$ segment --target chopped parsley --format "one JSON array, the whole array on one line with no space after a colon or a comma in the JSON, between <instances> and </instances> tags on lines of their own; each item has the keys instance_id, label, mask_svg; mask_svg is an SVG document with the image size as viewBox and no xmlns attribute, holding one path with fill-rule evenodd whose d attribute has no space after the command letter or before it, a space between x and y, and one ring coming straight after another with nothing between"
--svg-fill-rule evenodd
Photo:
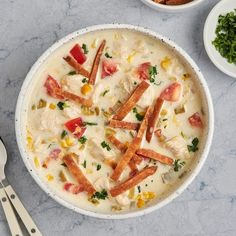
<instances>
[{"instance_id":1,"label":"chopped parsley","mask_svg":"<svg viewBox=\"0 0 236 236\"><path fill-rule=\"evenodd\" d=\"M108 194L106 190L104 189L100 192L95 192L95 194L91 196L93 197L91 198L95 198L105 200L107 197L108 199Z\"/></svg>"},{"instance_id":2,"label":"chopped parsley","mask_svg":"<svg viewBox=\"0 0 236 236\"><path fill-rule=\"evenodd\" d=\"M87 164L86 160L85 159L82 165L85 169L87 165Z\"/></svg>"},{"instance_id":3,"label":"chopped parsley","mask_svg":"<svg viewBox=\"0 0 236 236\"><path fill-rule=\"evenodd\" d=\"M84 127L85 126L87 125L91 126L95 126L99 124L98 123L90 122L83 122Z\"/></svg>"},{"instance_id":4,"label":"chopped parsley","mask_svg":"<svg viewBox=\"0 0 236 236\"><path fill-rule=\"evenodd\" d=\"M196 152L198 150L198 146L199 140L196 136L192 141L192 145L187 145L189 153L190 152Z\"/></svg>"},{"instance_id":5,"label":"chopped parsley","mask_svg":"<svg viewBox=\"0 0 236 236\"><path fill-rule=\"evenodd\" d=\"M106 52L105 55L107 58L112 58L112 56L108 55L110 54Z\"/></svg>"},{"instance_id":6,"label":"chopped parsley","mask_svg":"<svg viewBox=\"0 0 236 236\"><path fill-rule=\"evenodd\" d=\"M61 134L61 139L62 139L68 134L66 130L63 130Z\"/></svg>"},{"instance_id":7,"label":"chopped parsley","mask_svg":"<svg viewBox=\"0 0 236 236\"><path fill-rule=\"evenodd\" d=\"M158 86L161 84L161 80L158 84L156 81L157 70L156 66L150 66L149 69L150 83L152 83Z\"/></svg>"},{"instance_id":8,"label":"chopped parsley","mask_svg":"<svg viewBox=\"0 0 236 236\"><path fill-rule=\"evenodd\" d=\"M82 44L82 49L84 50L84 54L88 54L88 52L89 52L86 44Z\"/></svg>"},{"instance_id":9,"label":"chopped parsley","mask_svg":"<svg viewBox=\"0 0 236 236\"><path fill-rule=\"evenodd\" d=\"M135 113L135 116L138 121L142 121L144 117L145 116L139 113L138 112L136 107L133 108L133 113Z\"/></svg>"},{"instance_id":10,"label":"chopped parsley","mask_svg":"<svg viewBox=\"0 0 236 236\"><path fill-rule=\"evenodd\" d=\"M97 164L97 168L96 168L98 172L101 168L101 164Z\"/></svg>"},{"instance_id":11,"label":"chopped parsley","mask_svg":"<svg viewBox=\"0 0 236 236\"><path fill-rule=\"evenodd\" d=\"M67 74L70 75L75 75L76 73L76 71L71 71Z\"/></svg>"},{"instance_id":12,"label":"chopped parsley","mask_svg":"<svg viewBox=\"0 0 236 236\"><path fill-rule=\"evenodd\" d=\"M109 90L105 90L102 94L103 97L111 90L107 89Z\"/></svg>"},{"instance_id":13,"label":"chopped parsley","mask_svg":"<svg viewBox=\"0 0 236 236\"><path fill-rule=\"evenodd\" d=\"M87 137L86 136L82 136L81 139L80 137L78 141L82 144L83 144L87 141Z\"/></svg>"},{"instance_id":14,"label":"chopped parsley","mask_svg":"<svg viewBox=\"0 0 236 236\"><path fill-rule=\"evenodd\" d=\"M61 102L61 101L57 103L57 107L61 110L65 110L63 109L69 107L65 102Z\"/></svg>"},{"instance_id":15,"label":"chopped parsley","mask_svg":"<svg viewBox=\"0 0 236 236\"><path fill-rule=\"evenodd\" d=\"M181 159L176 159L173 164L174 168L174 171L177 172L185 165L185 162L180 160Z\"/></svg>"},{"instance_id":16,"label":"chopped parsley","mask_svg":"<svg viewBox=\"0 0 236 236\"><path fill-rule=\"evenodd\" d=\"M102 148L106 148L108 152L109 151L111 150L111 147L108 145L110 144L108 144L104 141L102 142L101 143Z\"/></svg>"},{"instance_id":17,"label":"chopped parsley","mask_svg":"<svg viewBox=\"0 0 236 236\"><path fill-rule=\"evenodd\" d=\"M87 78L83 78L82 81L82 83L87 83L88 81L88 79Z\"/></svg>"}]
</instances>

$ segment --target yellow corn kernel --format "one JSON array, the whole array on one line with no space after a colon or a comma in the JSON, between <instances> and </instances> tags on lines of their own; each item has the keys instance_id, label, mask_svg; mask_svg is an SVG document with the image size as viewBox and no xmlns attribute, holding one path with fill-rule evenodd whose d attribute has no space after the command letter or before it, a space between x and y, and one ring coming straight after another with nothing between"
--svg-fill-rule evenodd
<instances>
[{"instance_id":1,"label":"yellow corn kernel","mask_svg":"<svg viewBox=\"0 0 236 236\"><path fill-rule=\"evenodd\" d=\"M90 169L86 169L86 174L92 174L93 172L94 171Z\"/></svg>"},{"instance_id":2,"label":"yellow corn kernel","mask_svg":"<svg viewBox=\"0 0 236 236\"><path fill-rule=\"evenodd\" d=\"M94 115L95 112L91 109L90 108L85 106L81 106L81 110L83 115L88 115L89 116Z\"/></svg>"},{"instance_id":3,"label":"yellow corn kernel","mask_svg":"<svg viewBox=\"0 0 236 236\"><path fill-rule=\"evenodd\" d=\"M66 137L63 141L62 139L60 143L61 147L66 148L67 148L74 145L74 140L68 137Z\"/></svg>"},{"instance_id":4,"label":"yellow corn kernel","mask_svg":"<svg viewBox=\"0 0 236 236\"><path fill-rule=\"evenodd\" d=\"M37 106L37 109L40 109L46 107L47 103L45 100L41 99L40 99Z\"/></svg>"},{"instance_id":5,"label":"yellow corn kernel","mask_svg":"<svg viewBox=\"0 0 236 236\"><path fill-rule=\"evenodd\" d=\"M168 110L166 109L162 109L160 114L162 115L160 116L164 116L168 114Z\"/></svg>"},{"instance_id":6,"label":"yellow corn kernel","mask_svg":"<svg viewBox=\"0 0 236 236\"><path fill-rule=\"evenodd\" d=\"M36 108L36 105L33 104L31 108L33 110L37 109Z\"/></svg>"},{"instance_id":7,"label":"yellow corn kernel","mask_svg":"<svg viewBox=\"0 0 236 236\"><path fill-rule=\"evenodd\" d=\"M140 199L137 200L137 206L138 208L142 208L145 204L145 201L144 200L140 198Z\"/></svg>"},{"instance_id":8,"label":"yellow corn kernel","mask_svg":"<svg viewBox=\"0 0 236 236\"><path fill-rule=\"evenodd\" d=\"M136 197L137 201L139 199L141 199L141 194L138 194Z\"/></svg>"},{"instance_id":9,"label":"yellow corn kernel","mask_svg":"<svg viewBox=\"0 0 236 236\"><path fill-rule=\"evenodd\" d=\"M37 169L38 167L39 169L40 165L38 157L34 157L34 164Z\"/></svg>"},{"instance_id":10,"label":"yellow corn kernel","mask_svg":"<svg viewBox=\"0 0 236 236\"><path fill-rule=\"evenodd\" d=\"M169 67L171 63L171 59L169 57L165 57L161 62L160 64L162 68L162 69L167 70Z\"/></svg>"},{"instance_id":11,"label":"yellow corn kernel","mask_svg":"<svg viewBox=\"0 0 236 236\"><path fill-rule=\"evenodd\" d=\"M164 142L166 139L167 138L163 135L162 135L158 138L159 142Z\"/></svg>"},{"instance_id":12,"label":"yellow corn kernel","mask_svg":"<svg viewBox=\"0 0 236 236\"><path fill-rule=\"evenodd\" d=\"M150 200L155 198L156 196L154 192L143 192L143 196L146 200Z\"/></svg>"},{"instance_id":13,"label":"yellow corn kernel","mask_svg":"<svg viewBox=\"0 0 236 236\"><path fill-rule=\"evenodd\" d=\"M56 105L52 103L50 103L49 108L53 110L56 108Z\"/></svg>"},{"instance_id":14,"label":"yellow corn kernel","mask_svg":"<svg viewBox=\"0 0 236 236\"><path fill-rule=\"evenodd\" d=\"M91 92L92 88L89 84L84 84L81 88L81 93L84 95L86 95Z\"/></svg>"},{"instance_id":15,"label":"yellow corn kernel","mask_svg":"<svg viewBox=\"0 0 236 236\"><path fill-rule=\"evenodd\" d=\"M136 189L132 188L129 190L128 198L131 199L133 199L134 198L135 190Z\"/></svg>"},{"instance_id":16,"label":"yellow corn kernel","mask_svg":"<svg viewBox=\"0 0 236 236\"><path fill-rule=\"evenodd\" d=\"M98 39L94 39L94 40L91 45L91 48L96 48L97 47Z\"/></svg>"},{"instance_id":17,"label":"yellow corn kernel","mask_svg":"<svg viewBox=\"0 0 236 236\"><path fill-rule=\"evenodd\" d=\"M59 177L61 182L66 182L67 180L67 179L63 171L60 171L59 173Z\"/></svg>"},{"instance_id":18,"label":"yellow corn kernel","mask_svg":"<svg viewBox=\"0 0 236 236\"><path fill-rule=\"evenodd\" d=\"M27 139L27 145L29 149L29 150L33 151L34 149L33 138L31 136L27 136L26 141Z\"/></svg>"},{"instance_id":19,"label":"yellow corn kernel","mask_svg":"<svg viewBox=\"0 0 236 236\"><path fill-rule=\"evenodd\" d=\"M134 60L133 59L137 52L135 51L132 52L132 53L128 55L127 59L128 63L130 63Z\"/></svg>"},{"instance_id":20,"label":"yellow corn kernel","mask_svg":"<svg viewBox=\"0 0 236 236\"><path fill-rule=\"evenodd\" d=\"M54 178L51 174L47 174L46 177L48 181L53 181L54 179Z\"/></svg>"},{"instance_id":21,"label":"yellow corn kernel","mask_svg":"<svg viewBox=\"0 0 236 236\"><path fill-rule=\"evenodd\" d=\"M188 80L190 78L190 74L186 73L184 75L183 73L182 80L184 81Z\"/></svg>"},{"instance_id":22,"label":"yellow corn kernel","mask_svg":"<svg viewBox=\"0 0 236 236\"><path fill-rule=\"evenodd\" d=\"M106 128L105 130L105 134L106 136L115 135L116 133L116 131L110 128Z\"/></svg>"}]
</instances>

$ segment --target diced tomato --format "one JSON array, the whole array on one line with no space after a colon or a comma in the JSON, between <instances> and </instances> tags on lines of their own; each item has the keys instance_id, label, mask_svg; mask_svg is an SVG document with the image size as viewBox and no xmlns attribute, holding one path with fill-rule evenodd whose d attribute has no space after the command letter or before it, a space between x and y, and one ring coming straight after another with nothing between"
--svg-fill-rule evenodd
<instances>
[{"instance_id":1,"label":"diced tomato","mask_svg":"<svg viewBox=\"0 0 236 236\"><path fill-rule=\"evenodd\" d=\"M67 182L68 183L65 183L63 188L65 189L63 190L69 191L70 189L74 184L72 183Z\"/></svg>"},{"instance_id":2,"label":"diced tomato","mask_svg":"<svg viewBox=\"0 0 236 236\"><path fill-rule=\"evenodd\" d=\"M77 194L84 191L84 187L81 185L75 185L71 188L71 192L74 194Z\"/></svg>"},{"instance_id":3,"label":"diced tomato","mask_svg":"<svg viewBox=\"0 0 236 236\"><path fill-rule=\"evenodd\" d=\"M51 159L56 160L58 157L61 151L61 149L57 148L53 150L52 150L49 155L49 159L50 157Z\"/></svg>"},{"instance_id":4,"label":"diced tomato","mask_svg":"<svg viewBox=\"0 0 236 236\"><path fill-rule=\"evenodd\" d=\"M169 86L163 91L162 92L160 96L163 100L174 102L174 101L178 101L180 97L181 93L181 86L180 84L175 82L176 83L173 83Z\"/></svg>"},{"instance_id":5,"label":"diced tomato","mask_svg":"<svg viewBox=\"0 0 236 236\"><path fill-rule=\"evenodd\" d=\"M46 80L44 84L44 86L47 90L48 95L49 95L55 98L61 99L65 98L61 95L61 88L57 81L52 77L49 75Z\"/></svg>"},{"instance_id":6,"label":"diced tomato","mask_svg":"<svg viewBox=\"0 0 236 236\"><path fill-rule=\"evenodd\" d=\"M86 130L86 128L83 123L83 121L81 117L79 117L74 119L73 119L65 123L66 128L71 132L78 138L79 138L83 135Z\"/></svg>"},{"instance_id":7,"label":"diced tomato","mask_svg":"<svg viewBox=\"0 0 236 236\"><path fill-rule=\"evenodd\" d=\"M104 59L102 62L102 76L101 74L102 79L108 76L110 76L114 74L114 73L118 71L118 64L116 63L112 60Z\"/></svg>"},{"instance_id":8,"label":"diced tomato","mask_svg":"<svg viewBox=\"0 0 236 236\"><path fill-rule=\"evenodd\" d=\"M149 80L150 76L149 73L149 69L151 65L151 63L150 62L146 62L141 64L138 66L137 72L139 76L139 79L144 80Z\"/></svg>"},{"instance_id":9,"label":"diced tomato","mask_svg":"<svg viewBox=\"0 0 236 236\"><path fill-rule=\"evenodd\" d=\"M77 44L70 50L70 53L79 64L83 64L86 60L87 59L85 53L84 55L83 49L79 46L81 45Z\"/></svg>"},{"instance_id":10,"label":"diced tomato","mask_svg":"<svg viewBox=\"0 0 236 236\"><path fill-rule=\"evenodd\" d=\"M198 112L195 113L191 116L188 118L188 120L191 126L192 126L196 127L201 128L203 127L203 123L200 116Z\"/></svg>"}]
</instances>

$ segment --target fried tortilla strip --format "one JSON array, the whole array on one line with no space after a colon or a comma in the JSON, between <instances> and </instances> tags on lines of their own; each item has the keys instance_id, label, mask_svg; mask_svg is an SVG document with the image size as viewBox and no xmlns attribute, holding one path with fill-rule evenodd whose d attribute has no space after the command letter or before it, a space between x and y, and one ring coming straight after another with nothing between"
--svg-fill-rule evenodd
<instances>
[{"instance_id":1,"label":"fried tortilla strip","mask_svg":"<svg viewBox=\"0 0 236 236\"><path fill-rule=\"evenodd\" d=\"M81 104L87 107L91 107L93 103L91 99L90 98L88 99L84 98L79 96L66 91L62 91L62 96L65 98Z\"/></svg>"},{"instance_id":2,"label":"fried tortilla strip","mask_svg":"<svg viewBox=\"0 0 236 236\"><path fill-rule=\"evenodd\" d=\"M157 168L156 166L150 166L152 167L147 167L142 170L138 172L133 176L128 179L122 183L114 187L110 190L110 193L112 197L115 197L125 192L135 186L141 182L149 176L154 174L156 172Z\"/></svg>"},{"instance_id":3,"label":"fried tortilla strip","mask_svg":"<svg viewBox=\"0 0 236 236\"><path fill-rule=\"evenodd\" d=\"M161 110L162 106L164 102L164 100L160 98L157 98L156 103L155 101L153 112L151 116L149 117L148 126L146 134L146 139L149 143L150 142L153 134L156 123L159 116L159 114Z\"/></svg>"},{"instance_id":4,"label":"fried tortilla strip","mask_svg":"<svg viewBox=\"0 0 236 236\"><path fill-rule=\"evenodd\" d=\"M90 74L86 69L77 62L70 56L67 56L63 58L70 66L74 68L77 73L82 75L88 78Z\"/></svg>"},{"instance_id":5,"label":"fried tortilla strip","mask_svg":"<svg viewBox=\"0 0 236 236\"><path fill-rule=\"evenodd\" d=\"M156 160L164 164L171 165L173 164L173 159L169 157L156 152L152 150L148 149L140 148L142 149L138 149L136 153L137 154L142 156L145 157Z\"/></svg>"},{"instance_id":6,"label":"fried tortilla strip","mask_svg":"<svg viewBox=\"0 0 236 236\"><path fill-rule=\"evenodd\" d=\"M116 168L110 178L116 181L118 180L121 174L130 161L133 156L140 145L143 137L146 130L149 117L152 109L151 110L151 105L147 110L144 118L141 124L136 137L135 136L132 142L129 146L124 154L118 163Z\"/></svg>"},{"instance_id":7,"label":"fried tortilla strip","mask_svg":"<svg viewBox=\"0 0 236 236\"><path fill-rule=\"evenodd\" d=\"M92 184L89 181L84 175L82 171L80 169L76 163L73 158L78 158L78 156L74 153L69 153L63 157L63 160L68 168L69 171L79 184L81 184L84 188L87 193L91 195L95 193L96 191Z\"/></svg>"},{"instance_id":8,"label":"fried tortilla strip","mask_svg":"<svg viewBox=\"0 0 236 236\"><path fill-rule=\"evenodd\" d=\"M166 5L180 5L188 3L192 1L193 0L167 0L166 3Z\"/></svg>"},{"instance_id":9,"label":"fried tortilla strip","mask_svg":"<svg viewBox=\"0 0 236 236\"><path fill-rule=\"evenodd\" d=\"M138 123L123 121L122 121L111 119L108 124L108 126L112 127L113 128L120 128L130 130L138 130L140 124Z\"/></svg>"},{"instance_id":10,"label":"fried tortilla strip","mask_svg":"<svg viewBox=\"0 0 236 236\"><path fill-rule=\"evenodd\" d=\"M130 111L136 104L142 96L143 94L150 85L146 82L143 80L135 89L126 102L121 105L123 106L121 106L113 117L113 119L118 120L122 120Z\"/></svg>"},{"instance_id":11,"label":"fried tortilla strip","mask_svg":"<svg viewBox=\"0 0 236 236\"><path fill-rule=\"evenodd\" d=\"M98 49L97 53L95 57L91 71L89 78L89 79L88 83L94 85L95 83L98 69L101 57L106 43L106 40L103 40L101 44Z\"/></svg>"}]
</instances>

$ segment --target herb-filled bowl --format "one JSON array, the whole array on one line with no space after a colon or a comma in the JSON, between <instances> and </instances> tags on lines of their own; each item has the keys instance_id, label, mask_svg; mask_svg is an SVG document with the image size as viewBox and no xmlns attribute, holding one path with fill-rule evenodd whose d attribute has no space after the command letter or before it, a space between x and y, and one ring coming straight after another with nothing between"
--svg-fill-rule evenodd
<instances>
[{"instance_id":1,"label":"herb-filled bowl","mask_svg":"<svg viewBox=\"0 0 236 236\"><path fill-rule=\"evenodd\" d=\"M212 100L205 80L198 67L188 55L172 41L148 29L130 25L111 24L94 26L79 30L58 41L45 52L32 67L23 84L17 102L15 123L17 141L23 161L32 176L40 187L50 196L62 205L85 215L109 219L119 219L144 215L167 204L183 192L199 172L205 161L209 151L213 134L214 118Z\"/></svg>"}]
</instances>

